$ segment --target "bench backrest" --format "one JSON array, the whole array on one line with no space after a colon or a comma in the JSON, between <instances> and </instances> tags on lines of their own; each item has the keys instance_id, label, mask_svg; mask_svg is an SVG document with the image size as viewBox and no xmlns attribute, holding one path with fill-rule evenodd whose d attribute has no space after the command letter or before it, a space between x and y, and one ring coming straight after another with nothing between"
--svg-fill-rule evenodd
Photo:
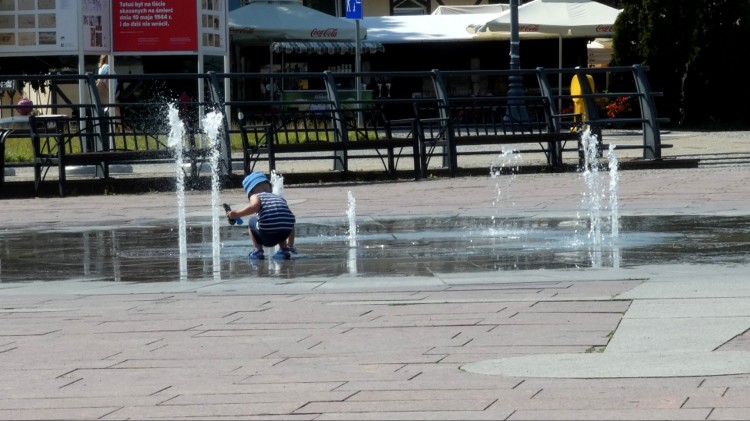
<instances>
[{"instance_id":1,"label":"bench backrest","mask_svg":"<svg viewBox=\"0 0 750 421\"><path fill-rule=\"evenodd\" d=\"M53 115L33 116L29 116L29 126L32 142L32 147L35 158L59 156L61 149L65 153L71 153L86 150L84 144L71 142L72 138L70 135L70 117L62 115Z\"/></svg>"}]
</instances>

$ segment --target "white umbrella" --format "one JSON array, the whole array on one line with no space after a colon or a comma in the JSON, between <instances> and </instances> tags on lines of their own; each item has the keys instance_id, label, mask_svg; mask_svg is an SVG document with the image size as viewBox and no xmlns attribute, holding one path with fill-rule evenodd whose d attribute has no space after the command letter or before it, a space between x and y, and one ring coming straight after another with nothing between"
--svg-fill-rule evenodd
<instances>
[{"instance_id":1,"label":"white umbrella","mask_svg":"<svg viewBox=\"0 0 750 421\"><path fill-rule=\"evenodd\" d=\"M384 44L410 43L440 41L444 42L449 41L471 41L480 39L467 32L465 28L474 22L491 20L499 15L498 13L482 13L480 14L453 14L431 15L381 16L367 16L362 19L362 25L367 31L367 40L380 42Z\"/></svg>"},{"instance_id":2,"label":"white umbrella","mask_svg":"<svg viewBox=\"0 0 750 421\"><path fill-rule=\"evenodd\" d=\"M535 0L518 7L519 33L526 33L547 34L569 38L591 37L604 38L613 36L613 26L621 10L590 0ZM509 10L489 21L472 25L467 30L478 35L490 35L494 32L506 33L511 31L510 16Z\"/></svg>"},{"instance_id":3,"label":"white umbrella","mask_svg":"<svg viewBox=\"0 0 750 421\"><path fill-rule=\"evenodd\" d=\"M351 20L333 16L302 5L299 1L293 0L262 1L256 0L229 13L228 28L234 39L238 41L251 41L264 42L290 40L300 41L304 40L315 41L356 41L356 24ZM360 33L360 39L364 38L364 34Z\"/></svg>"},{"instance_id":4,"label":"white umbrella","mask_svg":"<svg viewBox=\"0 0 750 421\"><path fill-rule=\"evenodd\" d=\"M607 66L611 60L613 51L612 44L612 40L609 38L598 38L588 43L587 47L588 55L588 62L589 66L594 66L598 67Z\"/></svg>"},{"instance_id":5,"label":"white umbrella","mask_svg":"<svg viewBox=\"0 0 750 421\"><path fill-rule=\"evenodd\" d=\"M518 7L519 35L520 39L553 37L559 39L559 67L562 68L562 38L604 38L613 36L613 27L620 10L608 6L591 0L535 0ZM467 31L478 37L496 37L508 39L511 28L511 22L510 9L492 20L468 26ZM561 79L558 83L558 91L562 91Z\"/></svg>"}]
</instances>

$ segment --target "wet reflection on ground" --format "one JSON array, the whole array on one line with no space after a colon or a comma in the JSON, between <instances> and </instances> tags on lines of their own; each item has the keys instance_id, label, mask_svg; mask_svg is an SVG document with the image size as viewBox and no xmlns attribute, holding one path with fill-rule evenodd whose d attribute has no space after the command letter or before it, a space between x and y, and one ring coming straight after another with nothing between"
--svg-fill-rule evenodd
<instances>
[{"instance_id":1,"label":"wet reflection on ground","mask_svg":"<svg viewBox=\"0 0 750 421\"><path fill-rule=\"evenodd\" d=\"M373 276L430 275L434 273L604 267L629 267L647 264L682 263L747 263L750 259L750 217L641 216L621 218L620 234L616 239L606 234L597 245L588 236L587 221L555 219L511 219L493 222L487 218L425 218L359 222L356 245L352 245L347 235L348 223L298 223L297 240L298 254L290 261L248 261L247 254L251 248L246 231L239 227L222 226L220 260L213 259L212 230L208 225L187 225L187 256L180 257L178 250L178 231L176 226L153 226L134 228L102 227L55 232L45 231L5 231L0 238L0 282L51 281L71 279L152 282L181 280L230 279L257 276L272 276L284 278L327 277L342 275ZM180 271L180 259L187 260L187 273Z\"/></svg>"}]
</instances>

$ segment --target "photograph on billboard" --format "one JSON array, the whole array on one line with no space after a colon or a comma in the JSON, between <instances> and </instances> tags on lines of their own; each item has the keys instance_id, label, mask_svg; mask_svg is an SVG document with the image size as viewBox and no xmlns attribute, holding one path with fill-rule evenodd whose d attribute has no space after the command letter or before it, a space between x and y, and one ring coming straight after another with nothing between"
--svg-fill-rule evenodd
<instances>
[{"instance_id":1,"label":"photograph on billboard","mask_svg":"<svg viewBox=\"0 0 750 421\"><path fill-rule=\"evenodd\" d=\"M201 43L201 49L207 53L224 53L226 50L226 32L225 7L225 0L200 0L200 21Z\"/></svg>"},{"instance_id":2,"label":"photograph on billboard","mask_svg":"<svg viewBox=\"0 0 750 421\"><path fill-rule=\"evenodd\" d=\"M82 26L83 34L82 38L85 52L93 52L100 53L109 52L112 46L110 36L110 0L83 0L82 5L83 22Z\"/></svg>"}]
</instances>

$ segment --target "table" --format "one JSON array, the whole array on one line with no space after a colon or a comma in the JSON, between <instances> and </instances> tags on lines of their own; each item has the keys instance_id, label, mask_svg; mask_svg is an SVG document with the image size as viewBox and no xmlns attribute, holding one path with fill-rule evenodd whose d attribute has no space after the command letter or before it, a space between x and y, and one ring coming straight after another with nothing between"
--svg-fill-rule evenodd
<instances>
[{"instance_id":1,"label":"table","mask_svg":"<svg viewBox=\"0 0 750 421\"><path fill-rule=\"evenodd\" d=\"M6 169L5 166L5 140L17 131L25 131L26 134L30 133L29 122L29 116L12 116L10 117L0 118L0 196L2 193Z\"/></svg>"},{"instance_id":2,"label":"table","mask_svg":"<svg viewBox=\"0 0 750 421\"><path fill-rule=\"evenodd\" d=\"M12 137L27 138L31 139L31 131L29 123L29 116L17 115L15 116L0 118L0 197L2 194L6 169L5 156L5 142L8 138Z\"/></svg>"},{"instance_id":3,"label":"table","mask_svg":"<svg viewBox=\"0 0 750 421\"><path fill-rule=\"evenodd\" d=\"M12 116L8 117L0 118L0 129L5 129L10 131L14 131L23 130L29 132L29 116Z\"/></svg>"},{"instance_id":4,"label":"table","mask_svg":"<svg viewBox=\"0 0 750 421\"><path fill-rule=\"evenodd\" d=\"M304 110L311 109L316 105L320 108L320 102L325 102L329 101L326 91L320 90L287 90L282 93L282 101L287 102L298 102L294 105L288 103L287 106L293 106L298 109ZM347 107L346 102L355 102L357 95L356 90L339 90L338 93L340 101L344 102L343 107ZM362 101L372 101L373 97L373 90L360 90L360 97ZM313 105L308 104L311 101Z\"/></svg>"}]
</instances>

